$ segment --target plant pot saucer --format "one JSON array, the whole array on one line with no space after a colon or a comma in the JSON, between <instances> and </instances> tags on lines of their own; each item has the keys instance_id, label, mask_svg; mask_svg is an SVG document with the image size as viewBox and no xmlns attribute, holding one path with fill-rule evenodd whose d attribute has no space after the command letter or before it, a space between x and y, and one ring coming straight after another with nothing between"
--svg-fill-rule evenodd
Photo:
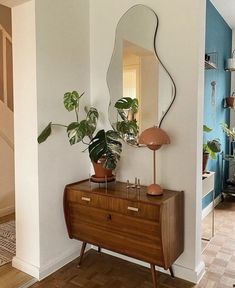
<instances>
[{"instance_id":1,"label":"plant pot saucer","mask_svg":"<svg viewBox=\"0 0 235 288\"><path fill-rule=\"evenodd\" d=\"M107 180L107 182L111 182L115 181L115 176L113 175L109 177L103 178L104 177L100 178L102 177L97 177L94 175L93 174L90 178L91 181L97 183L105 183Z\"/></svg>"}]
</instances>

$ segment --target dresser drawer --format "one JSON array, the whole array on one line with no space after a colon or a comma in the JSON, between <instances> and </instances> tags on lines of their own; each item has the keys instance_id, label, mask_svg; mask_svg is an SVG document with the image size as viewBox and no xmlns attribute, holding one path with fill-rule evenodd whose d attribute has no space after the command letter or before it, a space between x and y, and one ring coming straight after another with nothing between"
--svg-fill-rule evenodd
<instances>
[{"instance_id":1,"label":"dresser drawer","mask_svg":"<svg viewBox=\"0 0 235 288\"><path fill-rule=\"evenodd\" d=\"M91 224L101 228L111 230L115 233L118 233L137 240L141 239L141 241L160 247L161 243L160 238L160 227L158 223L153 221L138 219L140 218L128 216L111 211L99 209L78 204L70 202L69 207L70 215L69 215L71 223L82 223L80 222Z\"/></svg>"},{"instance_id":2,"label":"dresser drawer","mask_svg":"<svg viewBox=\"0 0 235 288\"><path fill-rule=\"evenodd\" d=\"M88 206L105 209L113 211L134 217L151 220L159 222L160 209L160 205L153 205L144 203L137 200L135 201L112 197L105 195L97 194L89 192L80 191L74 190L69 190L67 193L67 199L68 201Z\"/></svg>"},{"instance_id":3,"label":"dresser drawer","mask_svg":"<svg viewBox=\"0 0 235 288\"><path fill-rule=\"evenodd\" d=\"M121 199L111 198L107 204L108 205L108 209L114 211L127 215L144 219L152 220L158 222L159 222L160 209L160 205L153 205L144 203L137 201L125 200Z\"/></svg>"},{"instance_id":4,"label":"dresser drawer","mask_svg":"<svg viewBox=\"0 0 235 288\"><path fill-rule=\"evenodd\" d=\"M160 238L159 225L151 221L146 221L133 217L122 215L117 213L73 203L69 203L71 230L71 234L73 238L94 244L110 250L153 263L160 265L163 265L163 255Z\"/></svg>"},{"instance_id":5,"label":"dresser drawer","mask_svg":"<svg viewBox=\"0 0 235 288\"><path fill-rule=\"evenodd\" d=\"M67 201L81 204L87 206L95 207L105 209L107 209L107 197L93 193L74 190L70 190L68 191L67 192Z\"/></svg>"}]
</instances>

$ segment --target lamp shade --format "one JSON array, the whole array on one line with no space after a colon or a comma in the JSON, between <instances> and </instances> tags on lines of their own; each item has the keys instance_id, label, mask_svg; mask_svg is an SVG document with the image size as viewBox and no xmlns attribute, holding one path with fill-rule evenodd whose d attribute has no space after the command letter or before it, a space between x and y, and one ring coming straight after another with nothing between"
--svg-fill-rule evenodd
<instances>
[{"instance_id":1,"label":"lamp shade","mask_svg":"<svg viewBox=\"0 0 235 288\"><path fill-rule=\"evenodd\" d=\"M160 128L154 126L143 131L140 136L139 139L139 144L145 144L149 149L154 150L158 150L162 145L166 144L170 144L170 139L166 132Z\"/></svg>"},{"instance_id":2,"label":"lamp shade","mask_svg":"<svg viewBox=\"0 0 235 288\"><path fill-rule=\"evenodd\" d=\"M235 58L229 58L228 60L227 58L225 70L228 71L235 71Z\"/></svg>"},{"instance_id":3,"label":"lamp shade","mask_svg":"<svg viewBox=\"0 0 235 288\"><path fill-rule=\"evenodd\" d=\"M232 57L228 59L227 58L225 69L227 71L231 71L229 72L235 71L235 50L233 50L232 55Z\"/></svg>"}]
</instances>

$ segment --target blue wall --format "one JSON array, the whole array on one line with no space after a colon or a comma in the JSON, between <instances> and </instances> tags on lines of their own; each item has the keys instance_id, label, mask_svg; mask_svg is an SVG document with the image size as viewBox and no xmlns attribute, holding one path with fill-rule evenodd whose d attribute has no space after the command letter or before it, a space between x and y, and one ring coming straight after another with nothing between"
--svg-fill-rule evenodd
<instances>
[{"instance_id":1,"label":"blue wall","mask_svg":"<svg viewBox=\"0 0 235 288\"><path fill-rule=\"evenodd\" d=\"M230 95L231 77L231 73L224 70L225 64L225 59L230 58L232 43L232 31L225 21L214 7L209 0L207 0L206 25L206 40L205 53L214 52L218 52L218 66L216 70L205 70L205 78L204 111L204 124L213 129L213 131L209 133L204 133L204 142L209 139L219 138L221 140L222 150L226 153L228 153L228 143L226 138L220 127L220 123L224 122L229 123L229 109L223 109L223 99ZM217 160L209 160L207 170L214 171L216 172L215 179L215 195L218 196L221 192L222 177L221 172L221 156L217 155ZM211 96L212 92L211 85L211 81L216 81L216 105L211 105ZM207 196L207 198L203 199L202 204L204 209L211 201L212 196Z\"/></svg>"}]
</instances>

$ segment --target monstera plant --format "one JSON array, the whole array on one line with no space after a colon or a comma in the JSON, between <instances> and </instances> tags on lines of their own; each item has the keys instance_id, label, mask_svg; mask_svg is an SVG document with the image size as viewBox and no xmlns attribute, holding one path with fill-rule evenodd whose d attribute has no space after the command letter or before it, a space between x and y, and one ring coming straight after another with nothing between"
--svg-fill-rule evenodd
<instances>
[{"instance_id":1,"label":"monstera plant","mask_svg":"<svg viewBox=\"0 0 235 288\"><path fill-rule=\"evenodd\" d=\"M47 139L51 134L54 126L59 126L65 129L67 133L68 139L71 145L81 142L87 146L88 146L85 150L88 148L90 158L92 162L97 163L101 163L105 170L109 170L115 169L118 161L120 157L122 150L122 145L119 131L110 130L108 131L103 130L99 130L95 135L99 114L96 108L92 107L89 108L85 107L85 115L86 115L84 119L79 119L80 100L84 93L80 94L76 91L72 92L68 92L64 94L64 106L68 112L72 112L71 111L75 112L76 120L68 125L60 124L56 124L52 122L49 123L40 134L38 137L38 142L39 144L47 140ZM103 172L107 174L107 171Z\"/></svg>"}]
</instances>

